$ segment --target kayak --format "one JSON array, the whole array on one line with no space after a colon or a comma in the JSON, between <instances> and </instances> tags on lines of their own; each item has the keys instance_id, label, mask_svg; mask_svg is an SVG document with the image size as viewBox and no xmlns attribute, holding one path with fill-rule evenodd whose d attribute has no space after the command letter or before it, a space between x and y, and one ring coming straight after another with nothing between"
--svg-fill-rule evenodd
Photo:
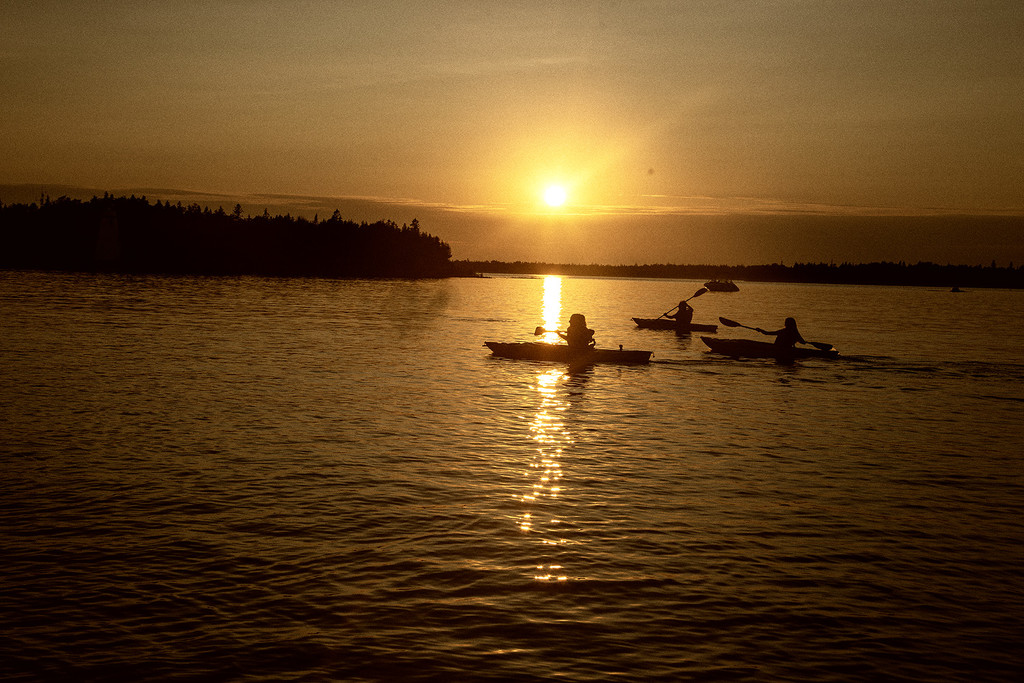
<instances>
[{"instance_id":1,"label":"kayak","mask_svg":"<svg viewBox=\"0 0 1024 683\"><path fill-rule=\"evenodd\" d=\"M538 342L520 342L516 343L486 342L483 344L489 348L494 356L525 360L568 362L574 365L597 363L610 363L631 364L648 363L652 354L651 351L594 348L580 351L570 349L567 345Z\"/></svg>"},{"instance_id":2,"label":"kayak","mask_svg":"<svg viewBox=\"0 0 1024 683\"><path fill-rule=\"evenodd\" d=\"M742 339L723 339L701 336L702 340L710 349L714 353L718 353L732 357L774 358L787 360L795 358L836 358L840 355L836 349L827 350L805 347L796 347L780 349L773 343Z\"/></svg>"},{"instance_id":3,"label":"kayak","mask_svg":"<svg viewBox=\"0 0 1024 683\"><path fill-rule=\"evenodd\" d=\"M698 324L690 323L680 326L674 320L666 318L660 318L652 319L632 317L638 328L661 330L695 331L706 332L717 332L718 325L704 324Z\"/></svg>"}]
</instances>

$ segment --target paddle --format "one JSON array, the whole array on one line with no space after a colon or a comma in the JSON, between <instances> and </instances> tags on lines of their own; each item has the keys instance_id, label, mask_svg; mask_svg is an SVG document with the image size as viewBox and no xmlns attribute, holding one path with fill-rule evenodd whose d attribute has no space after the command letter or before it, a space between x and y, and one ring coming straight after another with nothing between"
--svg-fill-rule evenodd
<instances>
[{"instance_id":1,"label":"paddle","mask_svg":"<svg viewBox=\"0 0 1024 683\"><path fill-rule=\"evenodd\" d=\"M719 317L720 322L727 327L739 327L761 332L756 328L744 325L735 321L727 319L723 317ZM820 342L803 342L813 346L821 350L827 351L835 348L832 344Z\"/></svg>"},{"instance_id":2,"label":"paddle","mask_svg":"<svg viewBox=\"0 0 1024 683\"><path fill-rule=\"evenodd\" d=\"M684 301L684 303L694 298L701 296L709 291L706 287L702 287L696 291L693 295ZM674 310L678 309L680 307L678 305L667 311L658 318L665 317Z\"/></svg>"}]
</instances>

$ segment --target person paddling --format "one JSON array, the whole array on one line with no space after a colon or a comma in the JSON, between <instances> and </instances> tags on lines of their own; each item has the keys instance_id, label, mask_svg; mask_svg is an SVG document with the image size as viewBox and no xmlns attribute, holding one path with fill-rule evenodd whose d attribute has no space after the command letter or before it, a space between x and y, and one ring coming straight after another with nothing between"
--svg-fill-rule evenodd
<instances>
[{"instance_id":1,"label":"person paddling","mask_svg":"<svg viewBox=\"0 0 1024 683\"><path fill-rule=\"evenodd\" d=\"M689 326L692 320L694 309L685 301L680 301L676 311L674 314L666 314L665 317L674 319L678 328L685 329Z\"/></svg>"},{"instance_id":2,"label":"person paddling","mask_svg":"<svg viewBox=\"0 0 1024 683\"><path fill-rule=\"evenodd\" d=\"M798 329L795 319L791 317L787 317L784 323L784 327L775 331L767 331L759 327L754 329L763 334L776 337L774 344L781 348L793 348L796 343L807 343L803 338Z\"/></svg>"},{"instance_id":3,"label":"person paddling","mask_svg":"<svg viewBox=\"0 0 1024 683\"><path fill-rule=\"evenodd\" d=\"M594 347L596 343L594 339L594 330L588 328L584 315L578 313L570 316L569 324L565 332L556 332L560 337L565 340L570 348L582 350Z\"/></svg>"},{"instance_id":4,"label":"person paddling","mask_svg":"<svg viewBox=\"0 0 1024 683\"><path fill-rule=\"evenodd\" d=\"M700 296L710 291L705 287L701 287L689 298L679 302L679 305L658 317L670 318L676 322L676 332L689 332L694 310L688 303L689 300ZM670 312L675 309L675 314Z\"/></svg>"}]
</instances>

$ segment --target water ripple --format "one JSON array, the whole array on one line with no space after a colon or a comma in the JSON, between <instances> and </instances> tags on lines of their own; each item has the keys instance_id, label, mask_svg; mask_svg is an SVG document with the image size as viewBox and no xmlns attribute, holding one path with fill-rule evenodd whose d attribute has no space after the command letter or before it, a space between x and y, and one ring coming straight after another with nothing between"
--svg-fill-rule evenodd
<instances>
[{"instance_id":1,"label":"water ripple","mask_svg":"<svg viewBox=\"0 0 1024 683\"><path fill-rule=\"evenodd\" d=\"M708 357L697 340L634 330L635 303L673 283L570 279L561 283L562 309L586 305L604 340L657 353L649 368L594 367L572 376L544 363L495 362L479 345L484 338L516 339L543 299L543 279L413 282L171 278L0 272L0 297L8 326L1 340L0 413L4 426L0 495L0 676L6 680L422 680L426 681L789 680L1016 680L1023 663L1018 642L1024 627L1024 484L1019 475L1024 444L1018 407L1024 367L993 339L982 358L941 357L950 337L905 333L920 342L909 355L878 352L855 319L833 331L843 348L865 344L863 355L789 367ZM728 316L751 321L778 301L800 301L804 288L750 285L751 296L716 300ZM824 305L851 315L863 305L857 291L819 287L802 320ZM982 317L1012 316L1013 300L994 294Z\"/></svg>"}]
</instances>

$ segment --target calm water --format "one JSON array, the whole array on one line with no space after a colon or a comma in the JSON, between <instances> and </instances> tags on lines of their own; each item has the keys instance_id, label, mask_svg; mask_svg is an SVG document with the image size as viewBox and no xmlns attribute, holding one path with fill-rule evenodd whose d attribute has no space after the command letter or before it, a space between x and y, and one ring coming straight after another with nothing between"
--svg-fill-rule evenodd
<instances>
[{"instance_id":1,"label":"calm water","mask_svg":"<svg viewBox=\"0 0 1024 683\"><path fill-rule=\"evenodd\" d=\"M415 282L133 277L0 272L0 463L0 677L10 680L793 680L1016 680L1024 662L1024 292L784 285L740 283L741 292L696 298L694 322L715 322L719 315L764 328L795 315L806 339L832 342L848 357L781 366L767 360L735 361L706 354L699 337L635 329L630 316L655 317L700 287L696 281L504 278ZM481 342L533 339L534 326L563 324L573 312L584 312L601 345L654 350L654 364L641 367L598 366L570 376L558 365L493 359ZM718 336L757 336L721 327Z\"/></svg>"}]
</instances>

